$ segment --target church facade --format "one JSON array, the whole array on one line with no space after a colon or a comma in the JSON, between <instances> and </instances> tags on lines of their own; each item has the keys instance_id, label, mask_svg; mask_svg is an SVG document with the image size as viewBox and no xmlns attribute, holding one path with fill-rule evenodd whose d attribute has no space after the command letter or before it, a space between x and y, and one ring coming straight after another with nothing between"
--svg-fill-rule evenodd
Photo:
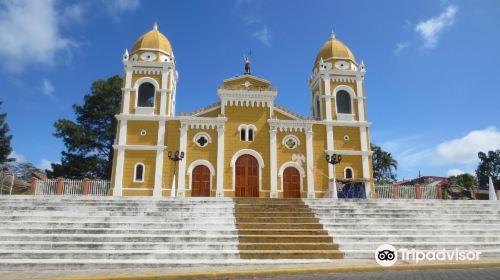
<instances>
[{"instance_id":1,"label":"church facade","mask_svg":"<svg viewBox=\"0 0 500 280\"><path fill-rule=\"evenodd\" d=\"M362 61L359 65L348 47L332 35L319 51L309 81L312 117L302 117L278 105L275 101L278 91L268 80L250 74L250 60L246 60L245 74L223 80L217 91L218 102L190 113L177 115L175 110L178 75L175 58L170 41L155 27L139 38L130 52L126 51L123 57L125 72L121 111L116 117L118 121L114 152L112 178L113 195L122 196L188 197L192 196L286 198L316 198L336 196L336 188L330 187L332 180L365 182L366 194L370 193L373 187L372 164L369 133L370 124L367 120L364 87L365 67ZM341 161L335 165L327 163L326 156L341 155Z\"/></svg>"}]
</instances>

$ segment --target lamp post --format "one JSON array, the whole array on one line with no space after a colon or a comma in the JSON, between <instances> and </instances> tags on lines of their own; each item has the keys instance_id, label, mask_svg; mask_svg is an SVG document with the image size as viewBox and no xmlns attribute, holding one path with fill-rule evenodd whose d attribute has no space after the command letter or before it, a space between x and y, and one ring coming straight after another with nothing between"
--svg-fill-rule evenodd
<instances>
[{"instance_id":1,"label":"lamp post","mask_svg":"<svg viewBox=\"0 0 500 280\"><path fill-rule=\"evenodd\" d=\"M336 184L335 165L339 163L340 163L342 158L341 155L333 154L332 155L326 154L326 160L328 164L332 164L333 166L333 189L332 198L337 198L337 188Z\"/></svg>"},{"instance_id":2,"label":"lamp post","mask_svg":"<svg viewBox=\"0 0 500 280\"><path fill-rule=\"evenodd\" d=\"M172 192L174 192L176 198L177 195L176 178L177 162L183 159L184 157L184 152L180 152L177 150L173 153L172 151L168 151L168 159L174 162L174 174L172 188Z\"/></svg>"}]
</instances>

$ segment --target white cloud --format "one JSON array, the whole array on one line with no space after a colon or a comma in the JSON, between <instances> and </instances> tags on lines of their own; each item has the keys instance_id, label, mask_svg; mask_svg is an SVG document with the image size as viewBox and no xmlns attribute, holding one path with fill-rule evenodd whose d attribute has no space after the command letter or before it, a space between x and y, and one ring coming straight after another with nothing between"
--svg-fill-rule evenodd
<instances>
[{"instance_id":1,"label":"white cloud","mask_svg":"<svg viewBox=\"0 0 500 280\"><path fill-rule=\"evenodd\" d=\"M32 1L24 0L14 1L4 1L0 3L0 37L3 41L0 45L0 57L3 61L3 68L10 72L21 72L27 64L34 64L53 65L63 53L69 57L73 48L77 46L75 42L61 35L60 30L61 19L60 14L56 8L56 2L53 0L39 1Z\"/></svg>"},{"instance_id":2,"label":"white cloud","mask_svg":"<svg viewBox=\"0 0 500 280\"><path fill-rule=\"evenodd\" d=\"M120 20L120 16L124 13L136 10L140 6L141 2L141 0L102 0L103 3L113 18L113 19L117 21Z\"/></svg>"},{"instance_id":3,"label":"white cloud","mask_svg":"<svg viewBox=\"0 0 500 280\"><path fill-rule=\"evenodd\" d=\"M21 154L19 154L14 151L13 150L9 156L9 158L14 158L16 162L23 163L27 162L27 160L25 156Z\"/></svg>"},{"instance_id":4,"label":"white cloud","mask_svg":"<svg viewBox=\"0 0 500 280\"><path fill-rule=\"evenodd\" d=\"M41 88L44 95L48 96L52 96L55 89L51 82L47 79L44 78L42 81L42 86Z\"/></svg>"},{"instance_id":5,"label":"white cloud","mask_svg":"<svg viewBox=\"0 0 500 280\"><path fill-rule=\"evenodd\" d=\"M252 34L252 38L253 37L257 39L263 44L269 47L271 46L271 41L272 35L267 26L264 26L262 29Z\"/></svg>"},{"instance_id":6,"label":"white cloud","mask_svg":"<svg viewBox=\"0 0 500 280\"><path fill-rule=\"evenodd\" d=\"M447 177L460 175L463 174L468 173L460 169L451 169L449 170L448 170L446 175Z\"/></svg>"},{"instance_id":7,"label":"white cloud","mask_svg":"<svg viewBox=\"0 0 500 280\"><path fill-rule=\"evenodd\" d=\"M399 54L405 49L409 46L408 43L403 42L399 42L396 44L395 53L396 55Z\"/></svg>"},{"instance_id":8,"label":"white cloud","mask_svg":"<svg viewBox=\"0 0 500 280\"><path fill-rule=\"evenodd\" d=\"M429 19L424 21L420 21L415 27L415 31L421 36L424 41L424 48L434 48L437 44L439 37L445 28L449 27L453 25L455 21L455 17L459 7L453 5L449 5L444 12L442 12L439 16L435 17Z\"/></svg>"},{"instance_id":9,"label":"white cloud","mask_svg":"<svg viewBox=\"0 0 500 280\"><path fill-rule=\"evenodd\" d=\"M40 161L40 163L36 165L36 167L42 170L52 170L52 165L51 167L52 162L44 158Z\"/></svg>"},{"instance_id":10,"label":"white cloud","mask_svg":"<svg viewBox=\"0 0 500 280\"><path fill-rule=\"evenodd\" d=\"M466 135L464 137L444 142L438 145L436 150L439 162L450 163L469 164L478 162L477 152L486 152L490 150L500 149L500 131L495 127L489 127L482 130L475 130L470 132Z\"/></svg>"}]
</instances>

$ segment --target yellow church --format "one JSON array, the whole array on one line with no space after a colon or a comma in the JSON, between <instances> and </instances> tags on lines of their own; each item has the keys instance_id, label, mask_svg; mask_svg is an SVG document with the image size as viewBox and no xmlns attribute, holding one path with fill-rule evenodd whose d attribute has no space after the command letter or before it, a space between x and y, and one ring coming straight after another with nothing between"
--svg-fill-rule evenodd
<instances>
[{"instance_id":1,"label":"yellow church","mask_svg":"<svg viewBox=\"0 0 500 280\"><path fill-rule=\"evenodd\" d=\"M126 50L123 56L125 75L120 113L116 117L118 121L113 161L112 191L115 196L192 197L198 196L215 197L306 198L337 197L336 181L363 181L368 198L373 191L372 160L364 88L365 67L363 62L357 63L351 50L332 33L329 40L324 43L316 57L309 80L311 117L303 117L284 108L274 102L279 91L267 80L251 74L249 59L245 63L245 72L241 75L225 79L217 90L218 102L190 113L176 114L178 72L172 45L155 24L152 30L146 33L136 41L130 53ZM335 156L342 158L338 164L330 164L325 158Z\"/></svg>"}]
</instances>

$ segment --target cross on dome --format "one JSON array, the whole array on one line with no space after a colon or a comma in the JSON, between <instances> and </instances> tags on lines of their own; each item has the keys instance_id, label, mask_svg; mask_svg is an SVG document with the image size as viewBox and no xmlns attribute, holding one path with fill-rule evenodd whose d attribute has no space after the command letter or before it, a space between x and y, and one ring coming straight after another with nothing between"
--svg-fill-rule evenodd
<instances>
[{"instance_id":1,"label":"cross on dome","mask_svg":"<svg viewBox=\"0 0 500 280\"><path fill-rule=\"evenodd\" d=\"M334 31L332 30L330 33L330 39L332 39L332 40L337 38L335 37L336 35Z\"/></svg>"}]
</instances>

